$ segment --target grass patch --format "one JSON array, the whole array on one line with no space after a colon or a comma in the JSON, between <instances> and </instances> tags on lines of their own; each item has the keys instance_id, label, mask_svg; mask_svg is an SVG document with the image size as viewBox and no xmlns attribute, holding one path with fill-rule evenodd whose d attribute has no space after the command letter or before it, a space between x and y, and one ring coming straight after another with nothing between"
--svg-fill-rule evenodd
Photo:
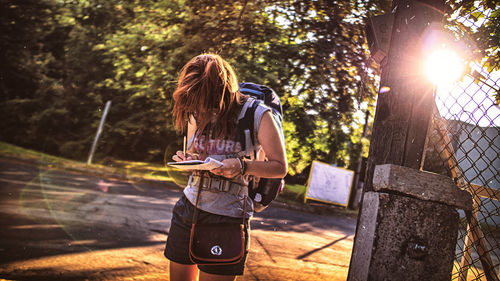
<instances>
[{"instance_id":1,"label":"grass patch","mask_svg":"<svg viewBox=\"0 0 500 281\"><path fill-rule=\"evenodd\" d=\"M280 196L294 201L299 201L303 202L305 195L306 190L306 186L305 185L293 184L285 184L284 190Z\"/></svg>"},{"instance_id":2,"label":"grass patch","mask_svg":"<svg viewBox=\"0 0 500 281\"><path fill-rule=\"evenodd\" d=\"M75 162L70 160L50 155L33 150L27 149L4 142L0 142L0 155L3 155L25 159L33 160L50 162L51 163L58 163Z\"/></svg>"},{"instance_id":3,"label":"grass patch","mask_svg":"<svg viewBox=\"0 0 500 281\"><path fill-rule=\"evenodd\" d=\"M176 181L171 175L175 173L167 173L167 169L163 165L145 162L135 162L119 160L112 160L108 165L117 169L120 169L120 171L128 176L133 177L141 177L147 179L159 180Z\"/></svg>"},{"instance_id":4,"label":"grass patch","mask_svg":"<svg viewBox=\"0 0 500 281\"><path fill-rule=\"evenodd\" d=\"M109 165L95 164L87 165L87 163L68 159L47 154L24 148L3 142L0 142L0 155L40 162L42 162L49 167L59 167L69 169L78 170L85 169L90 171L103 172L114 174L122 174L129 178L136 177L153 180L171 181L175 180L168 175L164 166L150 163L142 162L119 161L117 160L111 161Z\"/></svg>"}]
</instances>

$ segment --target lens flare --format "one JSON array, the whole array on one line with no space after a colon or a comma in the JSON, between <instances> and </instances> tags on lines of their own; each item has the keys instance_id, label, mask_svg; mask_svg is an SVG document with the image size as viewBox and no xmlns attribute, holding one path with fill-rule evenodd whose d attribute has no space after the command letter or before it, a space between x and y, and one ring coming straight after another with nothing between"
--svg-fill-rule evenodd
<instances>
[{"instance_id":1,"label":"lens flare","mask_svg":"<svg viewBox=\"0 0 500 281\"><path fill-rule=\"evenodd\" d=\"M452 84L458 80L461 76L464 70L463 62L459 55L453 51L444 49L440 49L433 52L428 56L424 66L424 70L427 77L431 82L438 86L448 85Z\"/></svg>"},{"instance_id":2,"label":"lens flare","mask_svg":"<svg viewBox=\"0 0 500 281\"><path fill-rule=\"evenodd\" d=\"M382 86L381 88L380 86L379 93L379 94L383 94L391 92L390 91L390 87L386 86Z\"/></svg>"},{"instance_id":3,"label":"lens flare","mask_svg":"<svg viewBox=\"0 0 500 281\"><path fill-rule=\"evenodd\" d=\"M192 172L178 170L167 165L167 161L168 162L173 160L169 160L171 156L169 153L168 146L165 148L164 155L164 168L167 174L176 185L182 188L186 186L188 182L189 176Z\"/></svg>"}]
</instances>

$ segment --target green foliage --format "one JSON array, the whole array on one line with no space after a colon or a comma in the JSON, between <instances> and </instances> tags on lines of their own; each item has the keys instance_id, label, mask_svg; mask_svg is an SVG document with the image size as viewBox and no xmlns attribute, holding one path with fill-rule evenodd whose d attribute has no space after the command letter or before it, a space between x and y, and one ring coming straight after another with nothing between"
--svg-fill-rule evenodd
<instances>
[{"instance_id":1,"label":"green foliage","mask_svg":"<svg viewBox=\"0 0 500 281\"><path fill-rule=\"evenodd\" d=\"M365 72L372 66L367 56L363 28L363 19L368 12L374 12L384 3L357 1L270 1L176 0L142 1L96 0L68 1L45 0L17 1L0 0L0 9L9 15L0 19L0 43L2 48L0 72L1 115L4 125L0 132L3 140L79 160L85 159L100 121L105 102L111 99L112 103L97 149L96 160L106 157L134 160L163 162L164 151L170 153L182 144L172 125L172 95L180 68L192 57L204 52L218 52L235 67L240 80L270 85L281 97L285 112L284 128L291 176L304 173L313 159L353 168L367 146L361 139L363 118L356 115L360 107L372 109L375 93L375 76Z\"/></svg>"},{"instance_id":2,"label":"green foliage","mask_svg":"<svg viewBox=\"0 0 500 281\"><path fill-rule=\"evenodd\" d=\"M485 68L487 72L500 71L500 5L498 1L492 0L482 0L478 1L462 0L457 1L447 1L451 9L448 26L462 40L472 53L469 59L477 62ZM500 89L496 89L489 85L481 75L469 66L467 70L467 74L471 75L477 83L483 86L491 87L496 93L495 97L497 106L500 102Z\"/></svg>"}]
</instances>

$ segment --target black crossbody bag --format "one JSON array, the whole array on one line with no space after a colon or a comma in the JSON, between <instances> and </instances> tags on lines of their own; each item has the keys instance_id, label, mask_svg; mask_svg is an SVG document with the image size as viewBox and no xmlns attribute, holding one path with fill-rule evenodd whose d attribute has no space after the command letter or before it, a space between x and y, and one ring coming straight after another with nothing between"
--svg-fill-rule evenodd
<instances>
[{"instance_id":1,"label":"black crossbody bag","mask_svg":"<svg viewBox=\"0 0 500 281\"><path fill-rule=\"evenodd\" d=\"M243 218L241 223L229 223L197 224L198 212L198 205L201 192L200 190L203 185L203 176L202 174L197 194L196 203L193 214L193 220L190 235L189 252L189 256L192 262L202 265L226 265L239 263L244 258L246 244L245 233L245 220L246 216L247 200L246 195L244 198Z\"/></svg>"}]
</instances>

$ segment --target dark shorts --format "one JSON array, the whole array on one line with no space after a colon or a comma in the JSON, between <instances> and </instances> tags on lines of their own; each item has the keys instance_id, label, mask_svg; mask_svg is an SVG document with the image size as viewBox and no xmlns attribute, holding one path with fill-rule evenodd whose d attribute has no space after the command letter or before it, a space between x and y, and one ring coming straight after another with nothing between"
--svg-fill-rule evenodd
<instances>
[{"instance_id":1,"label":"dark shorts","mask_svg":"<svg viewBox=\"0 0 500 281\"><path fill-rule=\"evenodd\" d=\"M168 236L164 253L165 257L174 262L189 265L194 264L189 257L189 247L190 233L194 208L193 204L183 195L176 204L173 209L173 213L170 230ZM240 263L232 265L198 265L199 270L207 273L221 275L243 275L246 259L248 254L249 236L249 224L247 219L245 226L246 248L244 257ZM231 217L218 215L198 210L198 223L241 223L242 219Z\"/></svg>"}]
</instances>

